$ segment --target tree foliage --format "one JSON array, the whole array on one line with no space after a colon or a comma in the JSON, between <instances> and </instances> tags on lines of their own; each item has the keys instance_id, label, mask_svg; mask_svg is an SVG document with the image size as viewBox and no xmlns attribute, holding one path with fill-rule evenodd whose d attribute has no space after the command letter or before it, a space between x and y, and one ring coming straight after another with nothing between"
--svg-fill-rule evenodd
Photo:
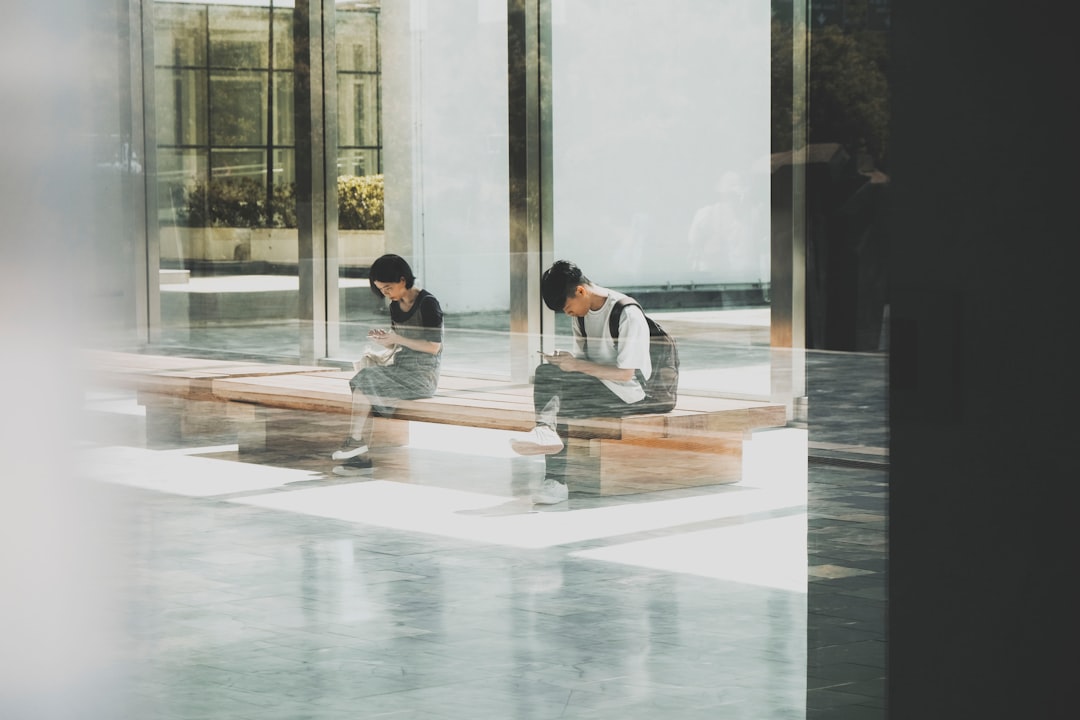
<instances>
[{"instance_id":1,"label":"tree foliage","mask_svg":"<svg viewBox=\"0 0 1080 720\"><path fill-rule=\"evenodd\" d=\"M887 166L888 144L889 90L887 76L887 52L883 34L859 28L849 31L833 25L812 30L809 36L809 58L807 111L808 143L840 143L852 154L866 153L873 158L877 167ZM792 149L793 35L791 27L774 20L772 28L772 143L774 153Z\"/></svg>"}]
</instances>

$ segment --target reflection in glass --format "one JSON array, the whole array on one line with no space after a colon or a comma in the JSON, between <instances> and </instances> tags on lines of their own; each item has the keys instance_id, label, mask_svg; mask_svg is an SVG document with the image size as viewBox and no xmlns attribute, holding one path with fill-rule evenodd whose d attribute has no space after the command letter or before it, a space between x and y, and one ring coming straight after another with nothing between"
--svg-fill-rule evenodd
<instances>
[{"instance_id":1,"label":"reflection in glass","mask_svg":"<svg viewBox=\"0 0 1080 720\"><path fill-rule=\"evenodd\" d=\"M674 0L659 6L647 0L625 0L613 14L610 2L581 0L553 12L551 89L553 150L554 256L573 259L598 283L634 296L680 340L682 390L769 397L770 165L770 5L744 0L721 3ZM566 321L557 318L557 333L569 333Z\"/></svg>"},{"instance_id":2,"label":"reflection in glass","mask_svg":"<svg viewBox=\"0 0 1080 720\"><path fill-rule=\"evenodd\" d=\"M206 118L206 70L163 68L155 71L157 144L162 145L204 145L207 139Z\"/></svg>"},{"instance_id":3,"label":"reflection in glass","mask_svg":"<svg viewBox=\"0 0 1080 720\"><path fill-rule=\"evenodd\" d=\"M416 271L419 285L437 293L446 313L443 374L504 377L510 375L509 309L510 303L507 117L507 28L505 7L491 14L488 2L479 14L476 0L442 0L424 4L423 21L417 24L406 3L383 3L380 12L338 11L337 19L339 174L371 177L376 172L385 183L385 231L346 229L346 202L342 200L340 247L340 352L343 358L359 357L370 325L385 325L385 308L364 288L353 295L350 284L363 278L364 259L377 257L381 248L405 256Z\"/></svg>"},{"instance_id":4,"label":"reflection in glass","mask_svg":"<svg viewBox=\"0 0 1080 720\"><path fill-rule=\"evenodd\" d=\"M265 159L265 152L260 150L216 150L211 150L211 177L215 179L242 178L250 178L265 181L266 164Z\"/></svg>"},{"instance_id":5,"label":"reflection in glass","mask_svg":"<svg viewBox=\"0 0 1080 720\"><path fill-rule=\"evenodd\" d=\"M337 51L338 72L378 72L377 13L340 11L336 15Z\"/></svg>"},{"instance_id":6,"label":"reflection in glass","mask_svg":"<svg viewBox=\"0 0 1080 720\"><path fill-rule=\"evenodd\" d=\"M203 66L206 62L206 6L163 3L156 3L154 9L155 26L154 39L155 64L159 66Z\"/></svg>"},{"instance_id":7,"label":"reflection in glass","mask_svg":"<svg viewBox=\"0 0 1080 720\"><path fill-rule=\"evenodd\" d=\"M275 9L273 16L273 66L275 70L288 69L293 68L293 56L294 52L293 41L293 19L294 15L292 10L285 10ZM280 7L283 3L275 2L275 7Z\"/></svg>"},{"instance_id":8,"label":"reflection in glass","mask_svg":"<svg viewBox=\"0 0 1080 720\"><path fill-rule=\"evenodd\" d=\"M342 149L338 161L338 170L340 175L349 176L362 176L374 174L374 169L378 167L378 151L374 149Z\"/></svg>"},{"instance_id":9,"label":"reflection in glass","mask_svg":"<svg viewBox=\"0 0 1080 720\"><path fill-rule=\"evenodd\" d=\"M267 77L265 73L247 72L213 73L210 80L211 88L211 144L217 146L265 145L266 140L266 103Z\"/></svg>"},{"instance_id":10,"label":"reflection in glass","mask_svg":"<svg viewBox=\"0 0 1080 720\"><path fill-rule=\"evenodd\" d=\"M266 9L227 7L211 5L209 17L210 41L210 66L221 68L250 69L260 69L269 67L269 13Z\"/></svg>"},{"instance_id":11,"label":"reflection in glass","mask_svg":"<svg viewBox=\"0 0 1080 720\"><path fill-rule=\"evenodd\" d=\"M339 74L338 85L339 143L344 147L355 146L374 146L378 144L378 75L367 75ZM376 167L369 167L370 172L378 171Z\"/></svg>"},{"instance_id":12,"label":"reflection in glass","mask_svg":"<svg viewBox=\"0 0 1080 720\"><path fill-rule=\"evenodd\" d=\"M293 56L293 10L281 2L271 15L268 0L260 7L253 3L153 3L156 69L153 82L158 164L161 344L216 354L246 353L268 357L296 358L298 354L297 304L298 274L295 185L296 180Z\"/></svg>"},{"instance_id":13,"label":"reflection in glass","mask_svg":"<svg viewBox=\"0 0 1080 720\"><path fill-rule=\"evenodd\" d=\"M273 125L273 145L295 145L295 118L294 114L295 98L292 72L275 72L273 76L273 99L274 109L272 117Z\"/></svg>"}]
</instances>

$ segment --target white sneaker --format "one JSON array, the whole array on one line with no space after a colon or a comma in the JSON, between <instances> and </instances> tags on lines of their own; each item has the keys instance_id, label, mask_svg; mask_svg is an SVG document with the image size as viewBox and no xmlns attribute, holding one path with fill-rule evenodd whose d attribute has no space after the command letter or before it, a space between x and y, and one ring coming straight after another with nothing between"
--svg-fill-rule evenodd
<instances>
[{"instance_id":1,"label":"white sneaker","mask_svg":"<svg viewBox=\"0 0 1080 720\"><path fill-rule=\"evenodd\" d=\"M367 445L352 437L348 437L337 451L333 452L331 456L332 460L347 460L367 453L369 449Z\"/></svg>"},{"instance_id":2,"label":"white sneaker","mask_svg":"<svg viewBox=\"0 0 1080 720\"><path fill-rule=\"evenodd\" d=\"M526 455L556 454L564 448L563 442L553 428L545 425L538 425L528 433L511 437L510 442L513 450L519 454Z\"/></svg>"},{"instance_id":3,"label":"white sneaker","mask_svg":"<svg viewBox=\"0 0 1080 720\"><path fill-rule=\"evenodd\" d=\"M568 488L566 484L558 482L549 478L545 478L541 483L537 490L532 496L532 502L535 504L556 504L568 500Z\"/></svg>"}]
</instances>

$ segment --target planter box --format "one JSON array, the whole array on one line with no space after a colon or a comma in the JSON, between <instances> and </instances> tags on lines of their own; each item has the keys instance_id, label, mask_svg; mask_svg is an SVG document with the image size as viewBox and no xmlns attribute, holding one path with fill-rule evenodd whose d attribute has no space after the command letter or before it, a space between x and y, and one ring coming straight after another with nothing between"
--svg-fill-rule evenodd
<instances>
[{"instance_id":1,"label":"planter box","mask_svg":"<svg viewBox=\"0 0 1080 720\"><path fill-rule=\"evenodd\" d=\"M202 228L176 227L162 227L160 235L160 255L162 260L182 262L187 261L217 262L234 261L264 262L275 265L296 265L298 261L298 232L294 229ZM385 252L385 231L338 230L338 265L347 268L368 268L374 260Z\"/></svg>"},{"instance_id":2,"label":"planter box","mask_svg":"<svg viewBox=\"0 0 1080 720\"><path fill-rule=\"evenodd\" d=\"M178 260L227 261L246 260L250 258L252 230L245 228L193 228L172 226L160 228L160 255L162 260Z\"/></svg>"},{"instance_id":3,"label":"planter box","mask_svg":"<svg viewBox=\"0 0 1080 720\"><path fill-rule=\"evenodd\" d=\"M295 265L298 261L298 232L296 228L290 229L253 229L251 237L251 251L250 260L267 262L279 265Z\"/></svg>"},{"instance_id":4,"label":"planter box","mask_svg":"<svg viewBox=\"0 0 1080 720\"><path fill-rule=\"evenodd\" d=\"M385 232L381 230L342 230L338 229L339 261L341 267L352 267L369 268L376 259L385 253Z\"/></svg>"}]
</instances>

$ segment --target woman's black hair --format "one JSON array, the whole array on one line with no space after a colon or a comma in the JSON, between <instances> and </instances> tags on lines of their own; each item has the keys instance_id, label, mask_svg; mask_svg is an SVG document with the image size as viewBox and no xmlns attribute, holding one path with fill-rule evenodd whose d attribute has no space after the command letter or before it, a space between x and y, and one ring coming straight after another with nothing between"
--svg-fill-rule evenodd
<instances>
[{"instance_id":1,"label":"woman's black hair","mask_svg":"<svg viewBox=\"0 0 1080 720\"><path fill-rule=\"evenodd\" d=\"M568 298L572 297L579 285L592 285L591 281L585 276L577 265L569 261L559 260L543 273L541 280L541 291L544 302L551 310L562 312Z\"/></svg>"},{"instance_id":2,"label":"woman's black hair","mask_svg":"<svg viewBox=\"0 0 1080 720\"><path fill-rule=\"evenodd\" d=\"M375 284L376 281L386 283L394 283L404 279L406 284L406 288L413 288L415 277L409 264L405 259L395 254L384 254L373 262L369 271L369 282L372 293L376 296L382 298L383 294Z\"/></svg>"}]
</instances>

